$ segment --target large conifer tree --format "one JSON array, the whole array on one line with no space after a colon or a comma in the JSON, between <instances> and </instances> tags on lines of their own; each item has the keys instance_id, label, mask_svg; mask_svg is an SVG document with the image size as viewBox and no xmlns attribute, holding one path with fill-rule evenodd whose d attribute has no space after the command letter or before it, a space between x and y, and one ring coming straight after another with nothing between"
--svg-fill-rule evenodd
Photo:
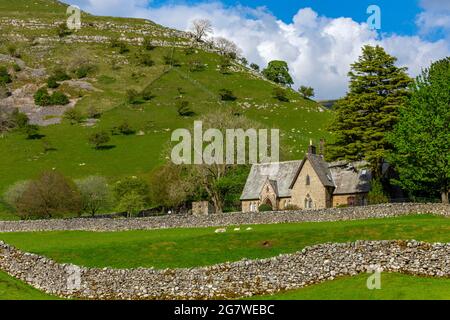
<instances>
[{"instance_id":1,"label":"large conifer tree","mask_svg":"<svg viewBox=\"0 0 450 320\"><path fill-rule=\"evenodd\" d=\"M386 139L386 133L390 132L398 121L399 112L405 102L408 95L408 87L411 81L404 68L395 66L397 59L389 54L380 46L367 46L363 47L363 53L355 63L351 65L349 91L346 96L336 104L336 116L330 130L335 134L335 141L328 147L327 156L330 160L366 160L370 163L375 175L380 176L382 162L391 146Z\"/></svg>"}]
</instances>

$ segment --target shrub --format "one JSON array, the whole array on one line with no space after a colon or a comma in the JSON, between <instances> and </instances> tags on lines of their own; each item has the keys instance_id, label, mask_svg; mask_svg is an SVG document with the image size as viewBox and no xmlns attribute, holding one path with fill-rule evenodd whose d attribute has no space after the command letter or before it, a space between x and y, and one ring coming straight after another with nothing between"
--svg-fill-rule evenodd
<instances>
[{"instance_id":1,"label":"shrub","mask_svg":"<svg viewBox=\"0 0 450 320\"><path fill-rule=\"evenodd\" d=\"M142 96L134 89L130 89L126 91L127 99L128 103L133 104L142 104L143 102Z\"/></svg>"},{"instance_id":2,"label":"shrub","mask_svg":"<svg viewBox=\"0 0 450 320\"><path fill-rule=\"evenodd\" d=\"M11 96L11 92L8 89L4 83L0 82L0 99L2 99L7 98Z\"/></svg>"},{"instance_id":3,"label":"shrub","mask_svg":"<svg viewBox=\"0 0 450 320\"><path fill-rule=\"evenodd\" d=\"M89 176L89 177L82 179L74 181L80 192L81 197L82 211L89 213L93 216L102 209L106 209L111 202L111 194L106 180L104 177L94 176Z\"/></svg>"},{"instance_id":4,"label":"shrub","mask_svg":"<svg viewBox=\"0 0 450 320\"><path fill-rule=\"evenodd\" d=\"M15 127L21 129L25 128L29 123L29 119L27 115L26 114L21 112L16 108L11 114L11 118L13 122Z\"/></svg>"},{"instance_id":5,"label":"shrub","mask_svg":"<svg viewBox=\"0 0 450 320\"><path fill-rule=\"evenodd\" d=\"M21 56L19 52L18 51L16 46L12 44L10 44L9 46L8 44L7 50L10 56L17 58L20 58Z\"/></svg>"},{"instance_id":6,"label":"shrub","mask_svg":"<svg viewBox=\"0 0 450 320\"><path fill-rule=\"evenodd\" d=\"M153 60L151 55L148 53L141 53L139 57L139 60L140 64L145 66L150 67L154 65L155 64Z\"/></svg>"},{"instance_id":7,"label":"shrub","mask_svg":"<svg viewBox=\"0 0 450 320\"><path fill-rule=\"evenodd\" d=\"M55 81L63 81L70 80L71 78L66 72L64 69L60 68L57 68L53 71L52 76Z\"/></svg>"},{"instance_id":8,"label":"shrub","mask_svg":"<svg viewBox=\"0 0 450 320\"><path fill-rule=\"evenodd\" d=\"M19 72L23 69L16 63L14 63L13 65L13 69L15 72Z\"/></svg>"},{"instance_id":9,"label":"shrub","mask_svg":"<svg viewBox=\"0 0 450 320\"><path fill-rule=\"evenodd\" d=\"M83 64L76 69L74 71L75 76L79 79L85 78L89 76L90 74L94 73L97 69L97 67L96 66L92 64L86 63L87 64Z\"/></svg>"},{"instance_id":10,"label":"shrub","mask_svg":"<svg viewBox=\"0 0 450 320\"><path fill-rule=\"evenodd\" d=\"M112 133L115 134L130 135L135 133L135 130L129 125L128 121L124 120L120 125L115 127L112 129Z\"/></svg>"},{"instance_id":11,"label":"shrub","mask_svg":"<svg viewBox=\"0 0 450 320\"><path fill-rule=\"evenodd\" d=\"M263 204L259 206L258 211L261 212L266 212L273 211L273 209L270 205L266 204Z\"/></svg>"},{"instance_id":12,"label":"shrub","mask_svg":"<svg viewBox=\"0 0 450 320\"><path fill-rule=\"evenodd\" d=\"M274 98L282 102L288 102L289 100L287 96L286 90L278 87L273 89L273 94Z\"/></svg>"},{"instance_id":13,"label":"shrub","mask_svg":"<svg viewBox=\"0 0 450 320\"><path fill-rule=\"evenodd\" d=\"M195 51L194 47L188 47L184 49L184 53L187 55L191 55L195 53Z\"/></svg>"},{"instance_id":14,"label":"shrub","mask_svg":"<svg viewBox=\"0 0 450 320\"><path fill-rule=\"evenodd\" d=\"M68 120L69 120L72 125L74 124L81 123L83 120L83 116L79 110L74 108L67 109L64 113L63 117Z\"/></svg>"},{"instance_id":15,"label":"shrub","mask_svg":"<svg viewBox=\"0 0 450 320\"><path fill-rule=\"evenodd\" d=\"M88 109L87 114L88 112L88 117L92 119L96 119L100 118L102 113L95 107L94 106L90 106Z\"/></svg>"},{"instance_id":16,"label":"shrub","mask_svg":"<svg viewBox=\"0 0 450 320\"><path fill-rule=\"evenodd\" d=\"M121 41L118 39L112 39L111 42L111 47L114 48L118 48L120 54L128 53L130 50L125 42Z\"/></svg>"},{"instance_id":17,"label":"shrub","mask_svg":"<svg viewBox=\"0 0 450 320\"><path fill-rule=\"evenodd\" d=\"M36 180L31 182L21 196L17 201L17 210L19 215L23 218L37 217L40 218L50 218L59 216L63 216L66 214L75 213L79 214L81 211L81 197L76 187L73 182L59 173L54 171L46 171Z\"/></svg>"},{"instance_id":18,"label":"shrub","mask_svg":"<svg viewBox=\"0 0 450 320\"><path fill-rule=\"evenodd\" d=\"M59 83L57 82L53 76L52 76L48 78L47 83L47 87L52 89L57 88L59 87Z\"/></svg>"},{"instance_id":19,"label":"shrub","mask_svg":"<svg viewBox=\"0 0 450 320\"><path fill-rule=\"evenodd\" d=\"M175 66L179 66L179 61L174 57L172 53L170 53L163 56L163 60L165 65Z\"/></svg>"},{"instance_id":20,"label":"shrub","mask_svg":"<svg viewBox=\"0 0 450 320\"><path fill-rule=\"evenodd\" d=\"M229 72L229 68L232 66L230 58L226 57L221 57L220 63L219 64L220 72L223 74L225 74Z\"/></svg>"},{"instance_id":21,"label":"shrub","mask_svg":"<svg viewBox=\"0 0 450 320\"><path fill-rule=\"evenodd\" d=\"M55 91L50 97L50 105L65 105L69 103L70 101L68 97L63 93L58 91Z\"/></svg>"},{"instance_id":22,"label":"shrub","mask_svg":"<svg viewBox=\"0 0 450 320\"><path fill-rule=\"evenodd\" d=\"M193 60L189 61L189 70L192 72L196 72L203 71L205 68L205 64L204 64L199 60Z\"/></svg>"},{"instance_id":23,"label":"shrub","mask_svg":"<svg viewBox=\"0 0 450 320\"><path fill-rule=\"evenodd\" d=\"M145 50L151 51L155 49L156 47L152 42L152 38L150 37L145 37L143 42L143 46Z\"/></svg>"},{"instance_id":24,"label":"shrub","mask_svg":"<svg viewBox=\"0 0 450 320\"><path fill-rule=\"evenodd\" d=\"M141 93L142 99L146 101L148 101L154 98L151 88L150 84L149 86L146 86Z\"/></svg>"},{"instance_id":25,"label":"shrub","mask_svg":"<svg viewBox=\"0 0 450 320\"><path fill-rule=\"evenodd\" d=\"M56 31L59 37L62 38L71 34L72 33L70 29L68 28L67 23L62 23L57 26L57 30Z\"/></svg>"},{"instance_id":26,"label":"shrub","mask_svg":"<svg viewBox=\"0 0 450 320\"><path fill-rule=\"evenodd\" d=\"M27 135L27 139L37 139L41 137L39 133L39 126L35 125L34 125L29 124L24 127L25 134Z\"/></svg>"},{"instance_id":27,"label":"shrub","mask_svg":"<svg viewBox=\"0 0 450 320\"><path fill-rule=\"evenodd\" d=\"M298 90L301 95L306 99L310 99L315 96L315 93L313 87L301 86Z\"/></svg>"},{"instance_id":28,"label":"shrub","mask_svg":"<svg viewBox=\"0 0 450 320\"><path fill-rule=\"evenodd\" d=\"M221 98L222 101L235 101L237 98L233 93L231 90L227 89L221 89L219 92L219 94Z\"/></svg>"},{"instance_id":29,"label":"shrub","mask_svg":"<svg viewBox=\"0 0 450 320\"><path fill-rule=\"evenodd\" d=\"M4 84L11 83L12 81L11 77L8 72L7 68L4 66L0 66L0 84Z\"/></svg>"},{"instance_id":30,"label":"shrub","mask_svg":"<svg viewBox=\"0 0 450 320\"><path fill-rule=\"evenodd\" d=\"M192 116L195 114L189 107L189 102L187 101L180 101L177 108L177 111L180 116Z\"/></svg>"},{"instance_id":31,"label":"shrub","mask_svg":"<svg viewBox=\"0 0 450 320\"><path fill-rule=\"evenodd\" d=\"M89 143L93 145L95 148L96 149L100 149L106 144L110 141L110 137L108 133L105 131L101 131L96 133L91 134L88 138Z\"/></svg>"},{"instance_id":32,"label":"shrub","mask_svg":"<svg viewBox=\"0 0 450 320\"><path fill-rule=\"evenodd\" d=\"M46 88L41 88L37 90L37 91L34 95L34 100L36 105L41 106L46 106L50 105L51 101L50 96Z\"/></svg>"}]
</instances>

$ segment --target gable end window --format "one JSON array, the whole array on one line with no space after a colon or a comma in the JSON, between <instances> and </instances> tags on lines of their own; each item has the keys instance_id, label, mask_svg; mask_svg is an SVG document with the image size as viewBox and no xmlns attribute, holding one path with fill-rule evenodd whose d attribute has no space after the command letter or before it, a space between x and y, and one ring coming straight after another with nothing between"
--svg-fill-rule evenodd
<instances>
[{"instance_id":1,"label":"gable end window","mask_svg":"<svg viewBox=\"0 0 450 320\"><path fill-rule=\"evenodd\" d=\"M310 181L310 177L308 174L306 177L306 185L309 186L311 182Z\"/></svg>"}]
</instances>

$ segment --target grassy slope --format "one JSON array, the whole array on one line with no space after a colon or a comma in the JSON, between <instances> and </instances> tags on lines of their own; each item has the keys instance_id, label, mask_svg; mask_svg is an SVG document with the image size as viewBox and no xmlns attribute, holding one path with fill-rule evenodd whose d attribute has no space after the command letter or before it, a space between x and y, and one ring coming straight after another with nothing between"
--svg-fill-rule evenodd
<instances>
[{"instance_id":1,"label":"grassy slope","mask_svg":"<svg viewBox=\"0 0 450 320\"><path fill-rule=\"evenodd\" d=\"M180 229L99 233L93 232L49 232L0 234L0 239L23 250L47 256L61 262L68 262L91 267L103 267L108 266L116 268L146 267L167 268L208 265L245 258L253 259L270 257L283 253L291 253L300 250L306 246L328 242L346 242L364 239L369 240L414 239L430 242L450 242L450 219L431 216L411 216L405 217L379 220L315 223L265 225L253 226L253 230L236 232L229 228L226 234L214 234L214 228Z\"/></svg>"},{"instance_id":2,"label":"grassy slope","mask_svg":"<svg viewBox=\"0 0 450 320\"><path fill-rule=\"evenodd\" d=\"M286 158L301 158L310 138L317 139L329 136L325 128L331 116L331 112L319 112L316 102L303 99L293 92L289 93L291 101L287 103L280 103L272 97L273 84L255 77L245 69L224 75L216 69L220 60L218 55L201 51L187 56L182 49L175 49L174 53L181 66L171 70L163 64L163 56L172 49L166 48L157 48L151 52L155 67L145 67L136 63L136 56L141 48L130 46L130 53L120 55L107 44L73 44L53 43L48 47L31 47L29 42L16 42L22 57L29 66L51 70L57 65L66 67L81 57L86 57L99 68L94 78L87 80L102 91L94 92L84 92L76 107L85 112L92 105L104 111L100 122L94 129L65 123L42 128L42 133L56 151L44 152L43 140L27 140L23 134L15 133L0 140L0 194L15 181L32 178L43 170L55 168L70 176L77 178L92 174L104 175L112 180L128 175L143 175L164 162L164 158L161 154L163 147L170 139L170 132L177 128L190 128L197 117L217 109L234 109L265 126L281 129L282 143L291 149ZM3 18L38 19L49 22L65 21L65 7L51 0L28 1L22 0L14 1L0 0L0 9ZM137 131L143 130L146 136L113 136L111 143L113 149L100 151L94 150L87 142L87 135L100 129L109 129L120 124L126 119ZM168 29L142 20L100 17L82 15L85 22L100 22L111 21L118 25L126 25L154 32L156 40L180 41L177 39L165 39L162 33ZM126 90L132 88L140 90L150 84L156 96L153 100L137 107L131 107L126 102ZM35 36L52 37L56 35L56 28L32 30L24 28L0 25L2 31L22 34L30 39ZM178 116L176 105L180 98L178 88L185 92L181 98L189 101L197 116L189 119ZM77 35L104 35L112 37L120 35L110 30L98 30L90 26L81 28ZM218 103L218 93L221 88L230 88L238 98L236 102ZM208 65L205 71L190 73L187 63L192 60L199 60ZM114 60L125 64L119 70L113 70L111 66ZM28 82L14 81L13 87L17 89ZM127 37L140 36L132 30L124 32ZM0 46L0 53L7 53L7 46ZM242 103L248 103L252 106L243 108ZM0 205L0 212L7 210Z\"/></svg>"},{"instance_id":3,"label":"grassy slope","mask_svg":"<svg viewBox=\"0 0 450 320\"><path fill-rule=\"evenodd\" d=\"M57 298L46 294L12 277L5 273L0 272L0 300L44 300L57 299Z\"/></svg>"},{"instance_id":4,"label":"grassy slope","mask_svg":"<svg viewBox=\"0 0 450 320\"><path fill-rule=\"evenodd\" d=\"M408 275L384 273L381 276L381 289L377 290L368 290L366 284L368 275L363 274L353 277L347 277L292 291L282 293L271 296L254 297L253 299L270 300L450 300L450 279L441 279L420 277L416 277Z\"/></svg>"}]
</instances>

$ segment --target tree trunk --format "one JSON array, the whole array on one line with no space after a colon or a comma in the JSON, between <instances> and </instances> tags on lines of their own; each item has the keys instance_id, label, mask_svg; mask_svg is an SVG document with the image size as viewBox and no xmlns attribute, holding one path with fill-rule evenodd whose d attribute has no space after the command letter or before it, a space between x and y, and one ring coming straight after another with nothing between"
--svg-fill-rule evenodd
<instances>
[{"instance_id":1,"label":"tree trunk","mask_svg":"<svg viewBox=\"0 0 450 320\"><path fill-rule=\"evenodd\" d=\"M442 195L442 203L447 204L449 204L449 194L448 190L447 192L443 191L445 192L442 192L441 197Z\"/></svg>"}]
</instances>

